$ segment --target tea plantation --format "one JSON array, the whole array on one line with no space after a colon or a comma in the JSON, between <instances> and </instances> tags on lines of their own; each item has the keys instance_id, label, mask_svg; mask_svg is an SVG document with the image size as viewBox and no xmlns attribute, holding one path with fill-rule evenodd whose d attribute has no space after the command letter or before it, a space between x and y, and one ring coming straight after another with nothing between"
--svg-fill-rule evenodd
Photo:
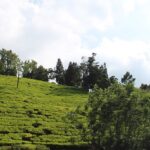
<instances>
[{"instance_id":1,"label":"tea plantation","mask_svg":"<svg viewBox=\"0 0 150 150\"><path fill-rule=\"evenodd\" d=\"M63 86L45 82L29 79L22 78L21 77L18 90L16 87L16 81L17 81L16 77L4 76L0 76L0 146L5 146L20 145L30 145L30 147L37 145L71 145L73 144L78 145L82 144L82 143L79 137L78 132L73 129L70 124L65 124L64 119L65 115L72 110L73 110L79 105L83 105L86 101L89 95L84 91L80 89L72 87L67 86Z\"/></svg>"}]
</instances>

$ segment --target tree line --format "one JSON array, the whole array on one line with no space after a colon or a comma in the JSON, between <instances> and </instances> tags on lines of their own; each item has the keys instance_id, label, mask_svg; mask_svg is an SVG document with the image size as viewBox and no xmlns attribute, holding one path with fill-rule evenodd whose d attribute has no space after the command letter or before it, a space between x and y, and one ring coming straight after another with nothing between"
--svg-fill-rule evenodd
<instances>
[{"instance_id":1,"label":"tree line","mask_svg":"<svg viewBox=\"0 0 150 150\"><path fill-rule=\"evenodd\" d=\"M85 89L93 89L93 88L95 84L100 88L104 89L109 87L112 84L119 80L114 76L109 77L108 74L107 70L106 63L100 64L100 63L96 61L96 53L92 53L92 55L87 58L83 56L81 59L81 63L79 64L75 62L70 61L66 70L64 67L62 62L60 58L58 58L55 68L46 68L41 65L37 65L39 64L34 60L25 60L24 62L20 59L18 55L11 50L1 49L0 52L0 74L3 75L21 76L27 78L35 79L44 81L48 81L50 79L55 79L58 84L81 87ZM126 73L120 81L125 83L127 81L134 82L135 80L129 72L126 72ZM141 84L141 89L148 90L150 89L150 86L146 84Z\"/></svg>"},{"instance_id":2,"label":"tree line","mask_svg":"<svg viewBox=\"0 0 150 150\"><path fill-rule=\"evenodd\" d=\"M73 86L79 86L84 88L85 89L93 88L95 84L102 88L106 88L117 78L113 77L113 76L109 78L108 75L106 65L105 63L101 65L97 62L96 61L95 56L96 58L96 53L92 53L92 56L88 57L89 58L82 57L82 61L79 65L75 62L69 62L68 68L64 70L63 64L60 58L58 58L55 68L45 68L41 65L38 66L38 63L34 60L27 60L23 62L16 53L15 53L11 50L1 49L0 52L0 74L3 75L22 76L26 78L37 79L37 80L48 81L49 79L53 79L55 78L58 84Z\"/></svg>"}]
</instances>

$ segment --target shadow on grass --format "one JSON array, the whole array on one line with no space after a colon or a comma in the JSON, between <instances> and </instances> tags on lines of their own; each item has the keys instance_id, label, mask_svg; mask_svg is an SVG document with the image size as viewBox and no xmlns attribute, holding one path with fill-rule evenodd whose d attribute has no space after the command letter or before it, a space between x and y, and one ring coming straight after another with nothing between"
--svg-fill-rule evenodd
<instances>
[{"instance_id":1,"label":"shadow on grass","mask_svg":"<svg viewBox=\"0 0 150 150\"><path fill-rule=\"evenodd\" d=\"M59 96L66 96L79 95L83 95L87 94L87 90L86 92L85 90L80 88L74 87L64 86L66 87L60 88L56 88L58 87L52 88L50 89L50 93L48 94L51 94Z\"/></svg>"}]
</instances>

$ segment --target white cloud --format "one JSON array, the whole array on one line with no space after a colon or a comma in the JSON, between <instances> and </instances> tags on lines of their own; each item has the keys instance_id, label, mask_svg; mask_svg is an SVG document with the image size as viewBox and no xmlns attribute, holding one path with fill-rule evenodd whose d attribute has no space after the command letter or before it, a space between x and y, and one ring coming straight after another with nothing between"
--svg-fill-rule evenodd
<instances>
[{"instance_id":1,"label":"white cloud","mask_svg":"<svg viewBox=\"0 0 150 150\"><path fill-rule=\"evenodd\" d=\"M147 0L137 0L137 2L139 5L143 5L147 3L149 1Z\"/></svg>"},{"instance_id":2,"label":"white cloud","mask_svg":"<svg viewBox=\"0 0 150 150\"><path fill-rule=\"evenodd\" d=\"M150 51L149 53L150 48L150 44L142 41L137 40L131 41L126 40L122 40L118 38L108 39L110 38L103 38L102 42L101 43L96 49L96 51L99 55L99 60L102 59L102 60L107 62L108 66L108 70L110 75L111 75L115 74L116 76L119 75L119 77L122 73L122 75L127 71L131 71L137 78L137 84L138 86L140 82L150 82L149 76L150 74L150 65L149 67L150 61Z\"/></svg>"},{"instance_id":3,"label":"white cloud","mask_svg":"<svg viewBox=\"0 0 150 150\"><path fill-rule=\"evenodd\" d=\"M121 74L125 71L130 69L138 72L143 71L148 75L144 78L149 81L147 77L150 75L149 71L150 55L149 49L150 45L141 39L137 40L123 40L119 36L118 38L110 37L109 36L108 32L112 30L116 31L118 27L122 30L122 26L119 26L122 20L130 21L134 20L129 16L140 8L140 15L144 14L144 16L150 13L148 6L148 0L123 0L125 1L116 0L62 0L0 0L0 44L1 48L12 49L20 55L22 59L26 59L30 58L35 59L41 64L47 67L53 67L55 64L58 57L62 58L62 59L65 64L69 61L80 61L80 58L84 55L89 56L95 50L100 56L100 60L107 62L110 72L117 72L117 74ZM124 34L127 30L123 29L120 34ZM131 22L131 27L135 26L134 22ZM135 70L137 63L138 62L139 68ZM92 47L96 47L96 50L90 49ZM98 43L99 40L100 45L92 45ZM142 25L144 24L142 21L143 17L141 19ZM138 78L143 81L142 77ZM148 25L147 29L149 29Z\"/></svg>"},{"instance_id":4,"label":"white cloud","mask_svg":"<svg viewBox=\"0 0 150 150\"><path fill-rule=\"evenodd\" d=\"M111 3L108 1L101 1L93 0L95 1L87 0L80 1L78 0L66 0L63 2L60 0L41 0L41 2L30 0L0 0L0 17L1 21L0 28L1 33L0 38L0 44L5 48L10 48L15 50L20 54L22 58L27 57L36 59L37 58L39 62L46 66L51 63L53 66L54 62L54 58L59 57L69 58L72 54L75 58L76 57L82 56L83 52L87 52L83 46L82 41L82 37L89 31L95 29L98 31L102 32L106 31L109 27L113 25L113 20L111 7ZM47 57L51 58L47 61L45 61Z\"/></svg>"},{"instance_id":5,"label":"white cloud","mask_svg":"<svg viewBox=\"0 0 150 150\"><path fill-rule=\"evenodd\" d=\"M128 66L130 61L132 61L134 59L145 59L146 55L147 56L146 52L147 54L149 51L150 45L145 43L146 42L140 41L129 41L123 40L116 38L114 38L111 40L107 38L103 38L101 45L101 49L103 49L102 54L103 54L108 57L112 57L112 59L116 59L121 62L124 66Z\"/></svg>"},{"instance_id":6,"label":"white cloud","mask_svg":"<svg viewBox=\"0 0 150 150\"><path fill-rule=\"evenodd\" d=\"M6 42L12 39L17 37L17 36L21 34L23 26L24 26L24 17L21 15L19 7L20 7L20 3L17 4L19 5L14 4L18 2L18 1L15 0L14 3L10 2L10 0L6 0L4 1L0 1L0 34L1 32L0 37L1 42Z\"/></svg>"},{"instance_id":7,"label":"white cloud","mask_svg":"<svg viewBox=\"0 0 150 150\"><path fill-rule=\"evenodd\" d=\"M123 6L124 13L128 14L134 11L135 9L135 1L133 0L126 0L126 1Z\"/></svg>"}]
</instances>

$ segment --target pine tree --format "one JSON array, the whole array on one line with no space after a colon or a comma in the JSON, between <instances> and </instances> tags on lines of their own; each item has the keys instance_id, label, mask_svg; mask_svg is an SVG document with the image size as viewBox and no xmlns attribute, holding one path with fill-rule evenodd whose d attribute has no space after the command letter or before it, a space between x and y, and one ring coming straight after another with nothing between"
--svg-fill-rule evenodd
<instances>
[{"instance_id":1,"label":"pine tree","mask_svg":"<svg viewBox=\"0 0 150 150\"><path fill-rule=\"evenodd\" d=\"M81 75L79 65L78 67L77 63L73 62L70 62L68 68L65 73L65 83L66 85L75 86L79 86L81 81Z\"/></svg>"},{"instance_id":2,"label":"pine tree","mask_svg":"<svg viewBox=\"0 0 150 150\"><path fill-rule=\"evenodd\" d=\"M61 60L60 57L57 61L55 75L56 73L56 80L58 84L64 84L65 80L64 73L64 68Z\"/></svg>"},{"instance_id":3,"label":"pine tree","mask_svg":"<svg viewBox=\"0 0 150 150\"><path fill-rule=\"evenodd\" d=\"M106 64L104 62L104 64L100 66L96 60L95 58L96 54L94 53L92 53L92 56L88 58L88 60L81 64L81 68L85 69L81 72L83 72L83 88L88 89L93 88L96 83L98 86L99 87L105 89L103 88L107 88L110 84L108 76Z\"/></svg>"}]
</instances>

